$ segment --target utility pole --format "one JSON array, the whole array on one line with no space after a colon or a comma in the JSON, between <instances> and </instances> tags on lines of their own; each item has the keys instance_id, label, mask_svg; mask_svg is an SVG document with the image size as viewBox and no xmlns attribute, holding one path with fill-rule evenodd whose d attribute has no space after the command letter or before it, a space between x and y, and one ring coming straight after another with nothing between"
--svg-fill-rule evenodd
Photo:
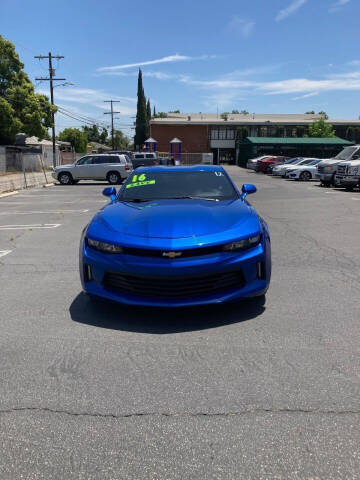
<instances>
[{"instance_id":1,"label":"utility pole","mask_svg":"<svg viewBox=\"0 0 360 480\"><path fill-rule=\"evenodd\" d=\"M110 103L111 105L111 111L109 112L104 112L104 114L110 114L111 116L111 128L112 146L112 150L115 150L114 139L114 119L113 115L121 112L119 111L113 111L113 103L120 103L120 101L110 100L104 101L106 103Z\"/></svg>"},{"instance_id":2,"label":"utility pole","mask_svg":"<svg viewBox=\"0 0 360 480\"><path fill-rule=\"evenodd\" d=\"M50 81L50 92L51 104L54 105L53 85L53 81L59 80L64 81L67 79L63 78L54 78L55 73L55 69L53 69L52 63L52 59L61 59L65 56L53 55L49 52L50 53L46 56L41 55L33 57L40 59L38 60L45 59L49 59L49 78L35 78L36 81ZM52 112L52 139L53 159L53 163L54 169L56 166L56 159L55 136L55 116Z\"/></svg>"}]
</instances>

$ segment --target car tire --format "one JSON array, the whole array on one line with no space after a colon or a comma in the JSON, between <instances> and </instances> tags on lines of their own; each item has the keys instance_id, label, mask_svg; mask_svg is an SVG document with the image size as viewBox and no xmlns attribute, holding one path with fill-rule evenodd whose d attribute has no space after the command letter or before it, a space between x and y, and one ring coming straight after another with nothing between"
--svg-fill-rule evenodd
<instances>
[{"instance_id":1,"label":"car tire","mask_svg":"<svg viewBox=\"0 0 360 480\"><path fill-rule=\"evenodd\" d=\"M114 171L112 171L107 174L107 180L109 184L114 185L121 183L121 176L118 172Z\"/></svg>"},{"instance_id":2,"label":"car tire","mask_svg":"<svg viewBox=\"0 0 360 480\"><path fill-rule=\"evenodd\" d=\"M73 184L78 184L79 182L79 180L73 180L75 179L72 180Z\"/></svg>"},{"instance_id":3,"label":"car tire","mask_svg":"<svg viewBox=\"0 0 360 480\"><path fill-rule=\"evenodd\" d=\"M310 181L312 177L311 173L309 171L305 171L301 173L299 179L302 181Z\"/></svg>"},{"instance_id":4,"label":"car tire","mask_svg":"<svg viewBox=\"0 0 360 480\"><path fill-rule=\"evenodd\" d=\"M272 170L269 166L266 171L266 174L271 174L272 172Z\"/></svg>"},{"instance_id":5,"label":"car tire","mask_svg":"<svg viewBox=\"0 0 360 480\"><path fill-rule=\"evenodd\" d=\"M67 172L61 172L58 176L58 181L63 185L69 185L73 184L73 178L71 174Z\"/></svg>"},{"instance_id":6,"label":"car tire","mask_svg":"<svg viewBox=\"0 0 360 480\"><path fill-rule=\"evenodd\" d=\"M320 182L322 187L324 187L329 188L331 186L331 182L327 181L320 180L322 181Z\"/></svg>"},{"instance_id":7,"label":"car tire","mask_svg":"<svg viewBox=\"0 0 360 480\"><path fill-rule=\"evenodd\" d=\"M331 181L331 185L334 187L340 186L340 184L337 184L335 177L335 172L332 176Z\"/></svg>"}]
</instances>

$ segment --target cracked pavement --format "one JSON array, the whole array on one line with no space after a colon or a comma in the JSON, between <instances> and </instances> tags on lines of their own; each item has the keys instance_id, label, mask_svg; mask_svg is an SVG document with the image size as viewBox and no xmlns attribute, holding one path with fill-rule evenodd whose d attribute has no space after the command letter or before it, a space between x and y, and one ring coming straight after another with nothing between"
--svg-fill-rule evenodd
<instances>
[{"instance_id":1,"label":"cracked pavement","mask_svg":"<svg viewBox=\"0 0 360 480\"><path fill-rule=\"evenodd\" d=\"M0 354L1 358L0 433L0 479L234 479L358 479L360 469L360 386L359 311L360 223L358 219L360 192L344 192L319 188L316 183L296 183L253 173L234 167L227 168L238 184L255 182L259 191L248 199L269 224L272 237L273 261L273 279L265 303L253 300L236 305L182 310L138 309L106 304L92 305L82 293L78 276L78 246L81 230L106 200L100 194L105 184L80 183L76 186L32 189L0 201L0 225L62 224L54 229L0 230L0 250L13 250L0 259Z\"/></svg>"}]
</instances>

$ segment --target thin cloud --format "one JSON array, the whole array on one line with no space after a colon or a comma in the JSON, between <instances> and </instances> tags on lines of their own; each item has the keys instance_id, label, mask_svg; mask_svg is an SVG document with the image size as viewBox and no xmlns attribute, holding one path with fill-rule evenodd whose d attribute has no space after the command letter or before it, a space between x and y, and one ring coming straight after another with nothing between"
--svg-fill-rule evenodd
<instances>
[{"instance_id":1,"label":"thin cloud","mask_svg":"<svg viewBox=\"0 0 360 480\"><path fill-rule=\"evenodd\" d=\"M332 12L336 12L339 10L347 4L350 3L351 0L338 0L330 7L329 12L334 13Z\"/></svg>"},{"instance_id":2,"label":"thin cloud","mask_svg":"<svg viewBox=\"0 0 360 480\"><path fill-rule=\"evenodd\" d=\"M304 95L292 98L292 100L296 101L299 100L309 98L315 96L316 96L320 93L316 92L311 92L313 93L304 94Z\"/></svg>"},{"instance_id":3,"label":"thin cloud","mask_svg":"<svg viewBox=\"0 0 360 480\"><path fill-rule=\"evenodd\" d=\"M242 37L246 38L250 36L254 29L256 23L255 22L250 20L246 20L238 16L234 16L230 22L228 26L228 30L232 32L239 33Z\"/></svg>"},{"instance_id":4,"label":"thin cloud","mask_svg":"<svg viewBox=\"0 0 360 480\"><path fill-rule=\"evenodd\" d=\"M196 57L185 56L183 55L176 54L169 56L160 58L155 60L145 61L129 64L118 65L105 67L101 67L96 70L98 72L107 72L127 69L144 66L159 64L166 63L170 63L182 61L200 60L204 60L214 58L216 57L213 55L204 55Z\"/></svg>"},{"instance_id":5,"label":"thin cloud","mask_svg":"<svg viewBox=\"0 0 360 480\"><path fill-rule=\"evenodd\" d=\"M279 11L275 18L276 21L281 21L294 14L309 0L294 0L290 5L283 9Z\"/></svg>"},{"instance_id":6,"label":"thin cloud","mask_svg":"<svg viewBox=\"0 0 360 480\"><path fill-rule=\"evenodd\" d=\"M360 60L354 60L347 63L347 64L351 66L360 66Z\"/></svg>"}]
</instances>

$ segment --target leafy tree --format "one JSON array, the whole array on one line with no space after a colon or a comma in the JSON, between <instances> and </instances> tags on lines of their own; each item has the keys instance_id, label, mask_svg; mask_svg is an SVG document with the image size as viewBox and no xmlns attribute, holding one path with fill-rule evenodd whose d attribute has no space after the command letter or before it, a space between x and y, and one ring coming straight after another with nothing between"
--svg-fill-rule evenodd
<instances>
[{"instance_id":1,"label":"leafy tree","mask_svg":"<svg viewBox=\"0 0 360 480\"><path fill-rule=\"evenodd\" d=\"M231 113L234 114L239 114L240 112L236 109L234 109L234 111L233 109Z\"/></svg>"},{"instance_id":2,"label":"leafy tree","mask_svg":"<svg viewBox=\"0 0 360 480\"><path fill-rule=\"evenodd\" d=\"M175 110L172 110L167 113L171 113L180 114L181 113L179 109Z\"/></svg>"},{"instance_id":3,"label":"leafy tree","mask_svg":"<svg viewBox=\"0 0 360 480\"><path fill-rule=\"evenodd\" d=\"M0 139L0 143L12 143L13 138L10 138L14 130L17 132L21 131L31 136L36 136L42 139L48 137L48 130L52 125L52 112L56 112L56 107L51 105L45 95L36 94L32 83L27 75L23 70L24 66L16 52L13 43L7 40L0 35L0 80L1 114L2 118ZM7 115L10 111L12 116Z\"/></svg>"},{"instance_id":4,"label":"leafy tree","mask_svg":"<svg viewBox=\"0 0 360 480\"><path fill-rule=\"evenodd\" d=\"M168 114L165 112L159 112L155 114L155 118L167 118Z\"/></svg>"},{"instance_id":5,"label":"leafy tree","mask_svg":"<svg viewBox=\"0 0 360 480\"><path fill-rule=\"evenodd\" d=\"M100 143L105 144L106 144L106 143L108 136L108 132L106 128L103 128L99 139Z\"/></svg>"},{"instance_id":6,"label":"leafy tree","mask_svg":"<svg viewBox=\"0 0 360 480\"><path fill-rule=\"evenodd\" d=\"M241 109L240 114L247 115L250 113L246 110L242 110Z\"/></svg>"},{"instance_id":7,"label":"leafy tree","mask_svg":"<svg viewBox=\"0 0 360 480\"><path fill-rule=\"evenodd\" d=\"M316 111L313 110L305 112L305 114L315 114L315 112Z\"/></svg>"},{"instance_id":8,"label":"leafy tree","mask_svg":"<svg viewBox=\"0 0 360 480\"><path fill-rule=\"evenodd\" d=\"M304 135L304 136L313 137L317 137L326 138L335 137L335 131L332 124L326 123L325 119L323 118L320 119L309 124L308 129L308 135Z\"/></svg>"},{"instance_id":9,"label":"leafy tree","mask_svg":"<svg viewBox=\"0 0 360 480\"><path fill-rule=\"evenodd\" d=\"M220 116L222 119L227 120L228 118L229 112L223 112Z\"/></svg>"},{"instance_id":10,"label":"leafy tree","mask_svg":"<svg viewBox=\"0 0 360 480\"><path fill-rule=\"evenodd\" d=\"M134 141L135 145L141 147L144 143L146 139L147 125L147 114L146 101L143 87L142 76L142 72L139 68L138 80L137 103L137 111L135 127L135 134Z\"/></svg>"},{"instance_id":11,"label":"leafy tree","mask_svg":"<svg viewBox=\"0 0 360 480\"><path fill-rule=\"evenodd\" d=\"M15 134L21 131L21 122L15 118L15 113L13 109L9 103L5 99L0 97L0 143L9 144L14 141Z\"/></svg>"},{"instance_id":12,"label":"leafy tree","mask_svg":"<svg viewBox=\"0 0 360 480\"><path fill-rule=\"evenodd\" d=\"M87 151L88 138L86 133L76 128L66 128L58 136L59 140L63 141L70 142L73 147L77 153L83 153Z\"/></svg>"},{"instance_id":13,"label":"leafy tree","mask_svg":"<svg viewBox=\"0 0 360 480\"><path fill-rule=\"evenodd\" d=\"M319 111L318 114L323 116L326 120L329 118L326 112L324 111Z\"/></svg>"}]
</instances>

